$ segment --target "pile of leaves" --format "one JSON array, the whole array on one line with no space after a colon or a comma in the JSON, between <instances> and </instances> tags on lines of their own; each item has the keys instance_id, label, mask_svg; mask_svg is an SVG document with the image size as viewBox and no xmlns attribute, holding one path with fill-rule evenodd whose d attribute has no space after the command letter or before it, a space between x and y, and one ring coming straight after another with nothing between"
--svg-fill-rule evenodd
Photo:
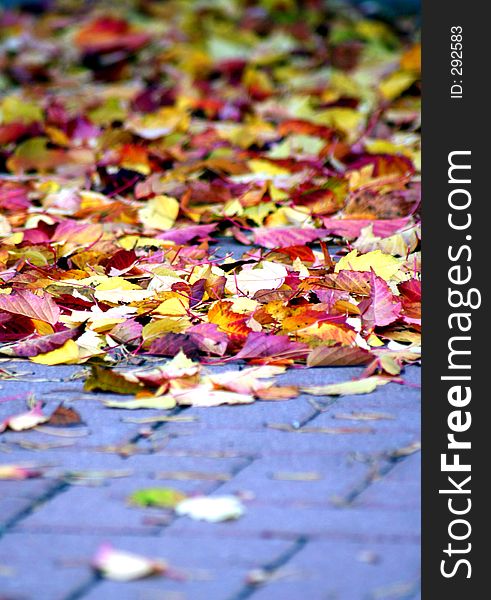
<instances>
[{"instance_id":1,"label":"pile of leaves","mask_svg":"<svg viewBox=\"0 0 491 600\"><path fill-rule=\"evenodd\" d=\"M39 15L4 11L0 22L0 353L46 365L89 363L91 370L86 389L135 394L138 402L157 407L201 403L206 405L292 397L296 391L263 381L290 367L365 365L365 377L397 377L406 362L418 361L420 340L420 49L417 32L406 22L400 27L365 19L351 9L338 7L334 13L320 0L151 1L95 2L91 8L64 0ZM241 377L207 375L200 364L250 363ZM220 250L224 243L244 246L242 259Z\"/></svg>"}]
</instances>

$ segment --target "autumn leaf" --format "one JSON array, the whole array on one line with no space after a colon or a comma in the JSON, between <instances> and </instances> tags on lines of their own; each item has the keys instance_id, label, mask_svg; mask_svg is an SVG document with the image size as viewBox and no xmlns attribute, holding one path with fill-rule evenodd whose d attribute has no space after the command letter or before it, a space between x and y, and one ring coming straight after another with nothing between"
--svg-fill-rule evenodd
<instances>
[{"instance_id":1,"label":"autumn leaf","mask_svg":"<svg viewBox=\"0 0 491 600\"><path fill-rule=\"evenodd\" d=\"M142 390L142 386L138 383L129 381L122 375L114 371L97 366L93 366L90 375L86 380L84 384L84 389L87 391L94 391L113 392L121 394L134 394Z\"/></svg>"},{"instance_id":2,"label":"autumn leaf","mask_svg":"<svg viewBox=\"0 0 491 600\"><path fill-rule=\"evenodd\" d=\"M128 499L131 504L146 507L174 508L187 497L186 495L176 490L169 488L157 488L147 488L139 490L131 494Z\"/></svg>"},{"instance_id":3,"label":"autumn leaf","mask_svg":"<svg viewBox=\"0 0 491 600\"><path fill-rule=\"evenodd\" d=\"M219 330L231 336L238 338L246 338L252 330L246 325L247 318L245 315L237 313L233 311L231 302L227 302L219 301L212 305L208 312L208 321L217 326Z\"/></svg>"},{"instance_id":4,"label":"autumn leaf","mask_svg":"<svg viewBox=\"0 0 491 600\"><path fill-rule=\"evenodd\" d=\"M381 278L376 276L374 271L372 270L370 278L370 295L368 299L364 299L359 305L360 310L362 314L362 319L366 329L371 330L376 326L386 326L397 320L401 314L401 302L395 299L393 294L386 282Z\"/></svg>"},{"instance_id":5,"label":"autumn leaf","mask_svg":"<svg viewBox=\"0 0 491 600\"><path fill-rule=\"evenodd\" d=\"M322 366L343 366L364 365L372 361L375 357L368 351L357 346L344 346L339 344L331 346L319 346L313 349L309 354L307 360L307 366L311 367Z\"/></svg>"},{"instance_id":6,"label":"autumn leaf","mask_svg":"<svg viewBox=\"0 0 491 600\"><path fill-rule=\"evenodd\" d=\"M60 314L60 309L49 294L37 295L27 290L23 290L11 295L0 295L0 310L17 315L21 315L55 325L58 321Z\"/></svg>"},{"instance_id":7,"label":"autumn leaf","mask_svg":"<svg viewBox=\"0 0 491 600\"><path fill-rule=\"evenodd\" d=\"M378 376L372 376L362 379L350 381L341 383L317 386L310 386L302 387L301 391L308 394L324 396L330 396L367 394L373 392L377 387L385 385L391 382L391 379Z\"/></svg>"},{"instance_id":8,"label":"autumn leaf","mask_svg":"<svg viewBox=\"0 0 491 600\"><path fill-rule=\"evenodd\" d=\"M48 417L42 412L42 406L41 402L37 402L35 406L31 410L18 414L9 417L0 423L0 433L1 433L8 429L15 431L21 431L31 429L39 425L48 421Z\"/></svg>"},{"instance_id":9,"label":"autumn leaf","mask_svg":"<svg viewBox=\"0 0 491 600\"><path fill-rule=\"evenodd\" d=\"M66 341L72 339L78 335L78 329L69 329L62 331L40 337L28 338L11 346L4 346L0 348L0 352L7 355L27 358L48 353L64 345Z\"/></svg>"},{"instance_id":10,"label":"autumn leaf","mask_svg":"<svg viewBox=\"0 0 491 600\"><path fill-rule=\"evenodd\" d=\"M31 361L39 364L48 365L69 364L77 362L80 356L80 352L79 347L72 339L68 339L63 345L44 354L39 354L30 358Z\"/></svg>"},{"instance_id":11,"label":"autumn leaf","mask_svg":"<svg viewBox=\"0 0 491 600\"><path fill-rule=\"evenodd\" d=\"M335 267L335 273L345 270L367 272L374 271L376 275L387 281L397 278L400 273L401 263L396 257L382 253L379 249L360 256L357 250L352 250L337 263Z\"/></svg>"},{"instance_id":12,"label":"autumn leaf","mask_svg":"<svg viewBox=\"0 0 491 600\"><path fill-rule=\"evenodd\" d=\"M202 520L214 523L225 521L238 519L244 514L245 509L241 502L234 496L227 496L199 496L183 500L175 507L176 513L180 516L187 516L196 520Z\"/></svg>"},{"instance_id":13,"label":"autumn leaf","mask_svg":"<svg viewBox=\"0 0 491 600\"><path fill-rule=\"evenodd\" d=\"M136 580L151 576L162 575L167 569L167 564L163 561L158 561L135 554L115 549L109 544L102 544L91 561L93 569L103 577L111 580L123 582Z\"/></svg>"}]
</instances>

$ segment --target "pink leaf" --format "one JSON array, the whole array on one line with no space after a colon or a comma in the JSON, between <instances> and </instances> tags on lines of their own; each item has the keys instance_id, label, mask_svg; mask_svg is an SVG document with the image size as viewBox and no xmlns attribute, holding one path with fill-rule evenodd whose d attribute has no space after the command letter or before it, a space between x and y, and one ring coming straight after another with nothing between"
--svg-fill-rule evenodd
<instances>
[{"instance_id":1,"label":"pink leaf","mask_svg":"<svg viewBox=\"0 0 491 600\"><path fill-rule=\"evenodd\" d=\"M46 322L54 326L58 322L60 314L60 310L52 298L46 294L39 296L27 290L22 290L13 295L0 295L0 310L10 313L24 316Z\"/></svg>"},{"instance_id":2,"label":"pink leaf","mask_svg":"<svg viewBox=\"0 0 491 600\"><path fill-rule=\"evenodd\" d=\"M165 232L157 235L157 238L171 241L177 244L185 244L195 238L196 238L200 241L207 239L210 233L212 233L216 228L216 224L206 224L204 225L200 225L190 226Z\"/></svg>"},{"instance_id":3,"label":"pink leaf","mask_svg":"<svg viewBox=\"0 0 491 600\"><path fill-rule=\"evenodd\" d=\"M387 283L381 278L375 275L373 269L370 276L370 282L371 288L369 298L362 301L358 306L362 314L362 318L365 325L368 330L372 330L375 326L385 326L391 324L399 318L401 313L401 302L395 299Z\"/></svg>"},{"instance_id":4,"label":"pink leaf","mask_svg":"<svg viewBox=\"0 0 491 600\"><path fill-rule=\"evenodd\" d=\"M270 249L282 247L301 245L321 239L328 235L329 231L325 229L301 228L289 227L291 228L259 228L254 233L254 243Z\"/></svg>"},{"instance_id":5,"label":"pink leaf","mask_svg":"<svg viewBox=\"0 0 491 600\"><path fill-rule=\"evenodd\" d=\"M308 354L309 348L307 344L295 342L291 341L288 336L274 335L256 332L249 333L249 335L243 348L233 358L233 360L242 359L251 359L268 357L281 358L290 358L290 359L302 357Z\"/></svg>"},{"instance_id":6,"label":"pink leaf","mask_svg":"<svg viewBox=\"0 0 491 600\"><path fill-rule=\"evenodd\" d=\"M407 226L411 217L404 217L396 219L373 219L344 219L322 218L322 222L327 234L335 235L351 239L359 238L362 229L370 225L372 226L373 234L378 237L383 238L389 237Z\"/></svg>"},{"instance_id":7,"label":"pink leaf","mask_svg":"<svg viewBox=\"0 0 491 600\"><path fill-rule=\"evenodd\" d=\"M198 345L201 351L207 354L212 354L221 356L225 353L229 340L228 336L223 332L219 330L217 325L213 323L201 323L190 328L189 333Z\"/></svg>"},{"instance_id":8,"label":"pink leaf","mask_svg":"<svg viewBox=\"0 0 491 600\"><path fill-rule=\"evenodd\" d=\"M41 402L38 402L31 410L6 418L0 425L0 433L8 429L15 431L21 431L34 428L34 427L47 421L48 417L42 413L41 406Z\"/></svg>"}]
</instances>

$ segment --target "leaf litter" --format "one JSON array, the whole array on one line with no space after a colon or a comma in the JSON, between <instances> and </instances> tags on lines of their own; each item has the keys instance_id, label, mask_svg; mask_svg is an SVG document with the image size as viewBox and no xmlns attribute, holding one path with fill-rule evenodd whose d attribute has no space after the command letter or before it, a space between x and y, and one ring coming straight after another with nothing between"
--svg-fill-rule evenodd
<instances>
[{"instance_id":1,"label":"leaf litter","mask_svg":"<svg viewBox=\"0 0 491 600\"><path fill-rule=\"evenodd\" d=\"M0 156L4 174L0 175L0 354L43 365L86 365L85 391L127 395L133 399L103 401L107 408L168 410L178 406L214 407L294 398L300 393L325 396L370 393L389 382L398 382L405 365L419 362L421 337L420 246L420 50L417 30L400 31L337 6L335 10L316 2L201 2L199 12L189 3L129 2L115 9L103 1L95 10L53 2L49 12L32 16L8 10L0 16L0 61L4 68L0 83ZM136 578L165 570L160 564L105 547L95 556L94 569L111 579ZM290 368L364 366L358 380L320 386L278 386L276 378ZM48 418L38 402L29 411L11 416L0 425L0 431L79 425L82 419L76 410L61 406ZM175 509L196 519L238 518L243 511L236 498L185 498ZM270 423L284 432L365 433L367 428L300 428ZM137 496L139 502L163 502L167 494L148 491ZM233 363L247 367L214 373L207 366ZM231 244L244 249L241 259L226 252ZM354 421L389 417L351 414ZM14 465L6 476L23 477ZM16 377L3 368L1 378ZM150 417L149 423L174 417Z\"/></svg>"}]
</instances>

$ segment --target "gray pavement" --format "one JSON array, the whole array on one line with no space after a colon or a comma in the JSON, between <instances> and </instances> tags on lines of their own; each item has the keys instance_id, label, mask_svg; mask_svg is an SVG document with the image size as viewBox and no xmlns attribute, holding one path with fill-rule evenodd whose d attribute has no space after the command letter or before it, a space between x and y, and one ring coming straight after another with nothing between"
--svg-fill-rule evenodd
<instances>
[{"instance_id":1,"label":"gray pavement","mask_svg":"<svg viewBox=\"0 0 491 600\"><path fill-rule=\"evenodd\" d=\"M181 408L171 411L106 409L101 401L112 396L83 392L83 366L43 367L19 360L0 363L8 372L0 380L0 419L24 410L29 393L45 403L47 414L62 400L80 413L86 425L80 427L3 433L0 437L0 464L24 464L41 468L41 478L0 482L0 599L5 600L247 600L390 600L419 598L420 524L420 458L417 445L420 435L420 368L408 367L403 375L407 385L389 384L368 395L333 398L302 396L296 399L217 408ZM126 499L135 490L155 486L171 487L189 494L239 494L247 513L237 521L212 524L175 516L170 510L131 507ZM90 568L90 559L105 540L116 548L166 560L179 577L157 577L125 584L99 579ZM295 369L280 377L280 382L311 384L344 381L361 374L359 368ZM180 420L148 423L136 421L168 414Z\"/></svg>"}]
</instances>

